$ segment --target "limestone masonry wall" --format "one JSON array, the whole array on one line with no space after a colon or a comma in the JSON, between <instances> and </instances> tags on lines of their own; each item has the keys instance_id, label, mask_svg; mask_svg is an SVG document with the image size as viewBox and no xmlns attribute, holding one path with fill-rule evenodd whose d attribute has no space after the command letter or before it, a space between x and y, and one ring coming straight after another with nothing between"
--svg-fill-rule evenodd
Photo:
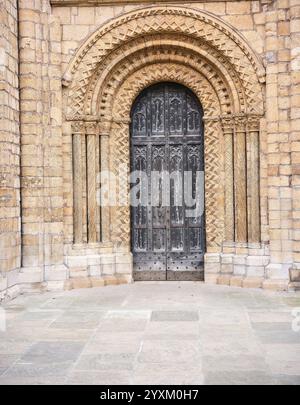
<instances>
[{"instance_id":1,"label":"limestone masonry wall","mask_svg":"<svg viewBox=\"0 0 300 405\"><path fill-rule=\"evenodd\" d=\"M31 288L57 289L131 281L131 258L129 246L110 239L114 211L94 211L97 230L89 244L88 215L84 203L92 197L91 181L84 176L88 171L86 154L82 131L87 135L92 158L103 154L101 163L104 168L109 168L111 154L117 156L119 151L110 150L113 144L104 120L101 127L101 140L94 142L98 129L91 124L83 129L75 122L71 123L67 116L68 87L75 76L77 81L71 88L83 81L84 69L69 77L74 57L80 58L81 46L103 25L128 12L151 6L149 2L111 1L106 5L96 1L90 6L85 1L13 0L0 0L0 261L0 300L7 294L11 296ZM253 158L259 161L259 175L260 205L258 209L260 236L254 243L230 243L209 247L206 260L207 276L206 281L232 285L281 289L300 287L300 0L269 0L213 1L190 2L173 2L163 7L183 6L194 10L208 12L233 28L254 51L266 73L258 72L258 85L262 90L264 115L259 117L259 129L255 125L249 132L259 145L259 156ZM80 170L85 174L74 184L74 150L80 154ZM129 122L125 120L112 124L112 134L123 131L125 137ZM78 207L74 207L74 186L84 191ZM74 243L74 229L80 221L82 243ZM247 201L244 216L249 224L255 223ZM190 65L189 56L177 54L173 57L178 61L182 57L182 64ZM110 45L116 60L121 56L111 45L103 42L103 53ZM151 48L148 53L137 52L143 62L151 58ZM221 125L215 123L210 126L212 132L221 130ZM248 183L244 185L251 198L251 183L248 177ZM225 125L227 141L234 133ZM75 209L81 209L81 215L74 219ZM224 61L232 50L229 46L224 55ZM159 57L153 51L153 59L159 64ZM252 153L247 142L245 154ZM115 64L113 58L108 64L107 69ZM221 174L221 181L225 178L226 167ZM181 49L177 38L173 45ZM221 237L227 232L220 228ZM226 207L221 207L226 217ZM107 75L112 84L114 78ZM91 84L85 88L91 91Z\"/></svg>"},{"instance_id":2,"label":"limestone masonry wall","mask_svg":"<svg viewBox=\"0 0 300 405\"><path fill-rule=\"evenodd\" d=\"M17 4L17 0L1 0L0 3L0 291L6 289L9 284L16 285L17 279L16 273L20 267L21 256L20 213L20 143L19 120L19 95L18 72L18 37Z\"/></svg>"}]
</instances>

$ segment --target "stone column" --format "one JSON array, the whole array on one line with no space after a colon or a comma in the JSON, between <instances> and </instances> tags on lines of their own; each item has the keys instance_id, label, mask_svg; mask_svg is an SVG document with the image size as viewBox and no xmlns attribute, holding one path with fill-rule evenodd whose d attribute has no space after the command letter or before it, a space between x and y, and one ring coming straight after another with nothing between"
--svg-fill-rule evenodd
<instances>
[{"instance_id":1,"label":"stone column","mask_svg":"<svg viewBox=\"0 0 300 405\"><path fill-rule=\"evenodd\" d=\"M260 203L259 158L259 117L248 117L247 126L247 188L248 194L247 201L248 209L247 207L248 215L248 242L260 242Z\"/></svg>"},{"instance_id":2,"label":"stone column","mask_svg":"<svg viewBox=\"0 0 300 405\"><path fill-rule=\"evenodd\" d=\"M238 242L247 242L247 206L246 173L246 122L244 117L236 117L235 122L234 152L234 179L235 201L235 240Z\"/></svg>"},{"instance_id":3,"label":"stone column","mask_svg":"<svg viewBox=\"0 0 300 405\"><path fill-rule=\"evenodd\" d=\"M75 121L72 123L73 161L73 214L74 236L74 243L83 243L83 198L82 163L82 136L85 136L85 126L83 122L79 121Z\"/></svg>"},{"instance_id":4,"label":"stone column","mask_svg":"<svg viewBox=\"0 0 300 405\"><path fill-rule=\"evenodd\" d=\"M86 125L87 147L87 214L88 222L87 226L88 234L88 242L93 243L97 242L97 211L96 188L97 165L96 162L96 143L98 140L98 122L87 122Z\"/></svg>"},{"instance_id":5,"label":"stone column","mask_svg":"<svg viewBox=\"0 0 300 405\"><path fill-rule=\"evenodd\" d=\"M233 140L234 122L232 118L223 118L222 122L224 137L224 141L225 169L224 167L225 175L225 242L233 242L235 238L234 231L234 183L233 160Z\"/></svg>"},{"instance_id":6,"label":"stone column","mask_svg":"<svg viewBox=\"0 0 300 405\"><path fill-rule=\"evenodd\" d=\"M108 177L109 167L110 146L109 143L111 120L101 123L100 130L100 150L99 154L100 160L100 170L103 176ZM101 194L99 197L101 208L101 241L106 242L110 241L110 221L111 223L110 214L110 207L106 205L101 205L102 201Z\"/></svg>"}]
</instances>

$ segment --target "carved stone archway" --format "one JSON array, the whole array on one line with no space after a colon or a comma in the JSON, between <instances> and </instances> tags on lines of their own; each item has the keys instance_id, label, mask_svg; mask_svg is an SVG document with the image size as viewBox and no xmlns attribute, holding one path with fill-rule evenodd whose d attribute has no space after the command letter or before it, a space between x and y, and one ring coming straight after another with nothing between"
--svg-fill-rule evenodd
<instances>
[{"instance_id":1,"label":"carved stone archway","mask_svg":"<svg viewBox=\"0 0 300 405\"><path fill-rule=\"evenodd\" d=\"M130 254L130 214L128 205L99 208L96 203L96 173L101 169L116 173L118 164L122 164L129 169L129 120L131 107L135 99L141 91L152 84L163 81L171 81L183 84L194 92L203 106L205 123L206 209L207 256L222 253L224 244L229 243L233 246L242 243L246 246L260 241L259 174L259 123L264 111L262 84L264 77L264 71L261 63L243 38L225 23L209 14L188 8L167 6L163 7L149 7L126 14L99 28L82 46L75 56L66 73L64 82L68 87L65 93L66 121L72 122L72 141L73 181L74 242L87 249L109 243L111 255Z\"/></svg>"}]
</instances>

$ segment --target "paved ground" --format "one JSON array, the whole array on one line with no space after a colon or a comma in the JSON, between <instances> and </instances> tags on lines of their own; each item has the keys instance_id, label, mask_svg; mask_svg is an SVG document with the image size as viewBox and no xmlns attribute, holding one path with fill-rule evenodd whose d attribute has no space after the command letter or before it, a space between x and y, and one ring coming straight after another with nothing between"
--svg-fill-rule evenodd
<instances>
[{"instance_id":1,"label":"paved ground","mask_svg":"<svg viewBox=\"0 0 300 405\"><path fill-rule=\"evenodd\" d=\"M256 290L239 289L188 282L140 283L96 289L79 290L60 293L49 293L23 296L5 305L7 332L1 331L5 326L0 321L0 384L203 384L300 384L300 333L292 330L293 309L300 308L300 294L273 293Z\"/></svg>"}]
</instances>

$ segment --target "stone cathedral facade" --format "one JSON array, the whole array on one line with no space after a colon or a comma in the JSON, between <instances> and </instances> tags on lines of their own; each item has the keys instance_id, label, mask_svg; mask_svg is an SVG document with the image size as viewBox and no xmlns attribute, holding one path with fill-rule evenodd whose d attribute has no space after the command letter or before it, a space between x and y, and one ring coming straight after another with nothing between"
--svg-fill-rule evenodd
<instances>
[{"instance_id":1,"label":"stone cathedral facade","mask_svg":"<svg viewBox=\"0 0 300 405\"><path fill-rule=\"evenodd\" d=\"M173 279L193 279L194 273L208 283L279 290L296 289L300 284L300 0L203 0L184 2L120 0L0 0L0 130L0 299L10 298L29 290L72 289L130 282L139 279L163 279L165 273L175 274ZM183 220L182 225L172 225L172 209L163 211L164 218L156 227L154 211L147 209L137 225L130 201L99 204L99 176L108 171L125 195L129 189L125 171L139 162L146 167L172 165L171 152L185 162L200 162L204 170L204 212L199 223ZM111 195L112 182L108 180L106 194ZM194 152L195 160L189 160L189 151ZM190 265L194 271L185 273Z\"/></svg>"}]
</instances>

